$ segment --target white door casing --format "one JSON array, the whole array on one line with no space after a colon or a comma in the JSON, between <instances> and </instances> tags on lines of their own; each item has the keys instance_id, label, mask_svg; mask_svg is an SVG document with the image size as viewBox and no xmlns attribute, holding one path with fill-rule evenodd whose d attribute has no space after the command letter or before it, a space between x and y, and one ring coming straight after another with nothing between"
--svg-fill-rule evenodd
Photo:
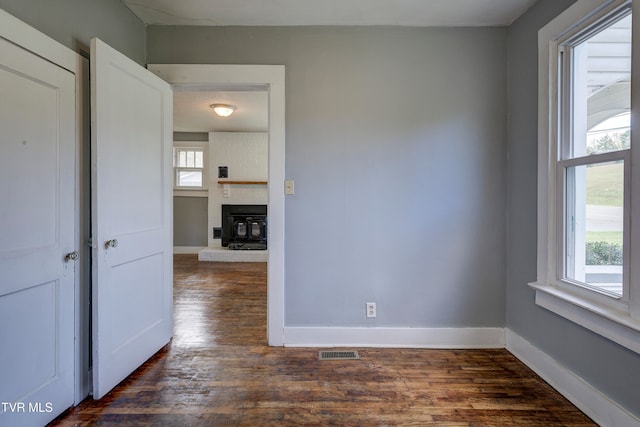
<instances>
[{"instance_id":1,"label":"white door casing","mask_svg":"<svg viewBox=\"0 0 640 427\"><path fill-rule=\"evenodd\" d=\"M76 267L77 250L76 243L76 154L77 150L76 119L76 75L46 59L0 37L0 173L0 362L0 425L22 426L44 425L74 403L74 306ZM37 38L34 31L13 18L3 14L0 22L23 36L28 33Z\"/></svg>"},{"instance_id":2,"label":"white door casing","mask_svg":"<svg viewBox=\"0 0 640 427\"><path fill-rule=\"evenodd\" d=\"M92 231L93 259L92 263L93 359L93 396L99 399L167 343L172 335L172 167L171 163L172 131L172 89L167 83L98 39L92 39L91 49L92 133Z\"/></svg>"}]
</instances>

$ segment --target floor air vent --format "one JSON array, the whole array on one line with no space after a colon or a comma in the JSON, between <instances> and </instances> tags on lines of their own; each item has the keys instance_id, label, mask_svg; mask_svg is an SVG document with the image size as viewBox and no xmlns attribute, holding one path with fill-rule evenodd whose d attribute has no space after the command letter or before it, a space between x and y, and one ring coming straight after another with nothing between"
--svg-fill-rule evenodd
<instances>
[{"instance_id":1,"label":"floor air vent","mask_svg":"<svg viewBox=\"0 0 640 427\"><path fill-rule=\"evenodd\" d=\"M360 359L359 355L357 351L319 351L319 360L355 360Z\"/></svg>"}]
</instances>

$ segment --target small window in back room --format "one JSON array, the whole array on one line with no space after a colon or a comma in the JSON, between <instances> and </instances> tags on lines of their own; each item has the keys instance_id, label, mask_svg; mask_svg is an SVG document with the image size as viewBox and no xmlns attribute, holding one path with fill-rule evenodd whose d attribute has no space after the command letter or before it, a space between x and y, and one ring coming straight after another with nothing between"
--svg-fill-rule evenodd
<instances>
[{"instance_id":1,"label":"small window in back room","mask_svg":"<svg viewBox=\"0 0 640 427\"><path fill-rule=\"evenodd\" d=\"M175 188L191 188L189 189L203 188L204 166L204 150L200 148L174 148L174 154Z\"/></svg>"}]
</instances>

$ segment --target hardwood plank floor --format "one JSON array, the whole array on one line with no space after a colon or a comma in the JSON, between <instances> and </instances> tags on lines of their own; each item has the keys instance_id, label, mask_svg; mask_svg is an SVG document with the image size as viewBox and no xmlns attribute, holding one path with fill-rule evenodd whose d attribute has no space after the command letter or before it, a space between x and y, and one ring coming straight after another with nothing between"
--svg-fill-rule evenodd
<instances>
[{"instance_id":1,"label":"hardwood plank floor","mask_svg":"<svg viewBox=\"0 0 640 427\"><path fill-rule=\"evenodd\" d=\"M595 424L506 350L358 349L361 359L354 361L318 361L318 349L274 348L266 347L266 263L222 263L198 262L196 256L176 255L174 265L175 335L171 343L154 356L100 401L86 400L52 422L52 426L284 426L308 425L329 426L509 426L591 426Z\"/></svg>"}]
</instances>

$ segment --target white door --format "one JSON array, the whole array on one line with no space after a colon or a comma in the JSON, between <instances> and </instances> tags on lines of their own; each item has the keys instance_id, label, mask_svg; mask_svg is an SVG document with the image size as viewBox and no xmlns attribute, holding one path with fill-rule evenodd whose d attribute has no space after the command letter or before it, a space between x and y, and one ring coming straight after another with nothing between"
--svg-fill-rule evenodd
<instances>
[{"instance_id":1,"label":"white door","mask_svg":"<svg viewBox=\"0 0 640 427\"><path fill-rule=\"evenodd\" d=\"M92 190L93 294L92 298L93 338L93 397L99 399L167 343L172 335L172 120L172 91L169 84L99 40L93 38L91 46L92 140Z\"/></svg>"},{"instance_id":2,"label":"white door","mask_svg":"<svg viewBox=\"0 0 640 427\"><path fill-rule=\"evenodd\" d=\"M73 404L74 380L74 288L75 268L74 255L64 256L75 251L75 200L76 146L75 75L5 40L0 37L0 426L42 426Z\"/></svg>"}]
</instances>

